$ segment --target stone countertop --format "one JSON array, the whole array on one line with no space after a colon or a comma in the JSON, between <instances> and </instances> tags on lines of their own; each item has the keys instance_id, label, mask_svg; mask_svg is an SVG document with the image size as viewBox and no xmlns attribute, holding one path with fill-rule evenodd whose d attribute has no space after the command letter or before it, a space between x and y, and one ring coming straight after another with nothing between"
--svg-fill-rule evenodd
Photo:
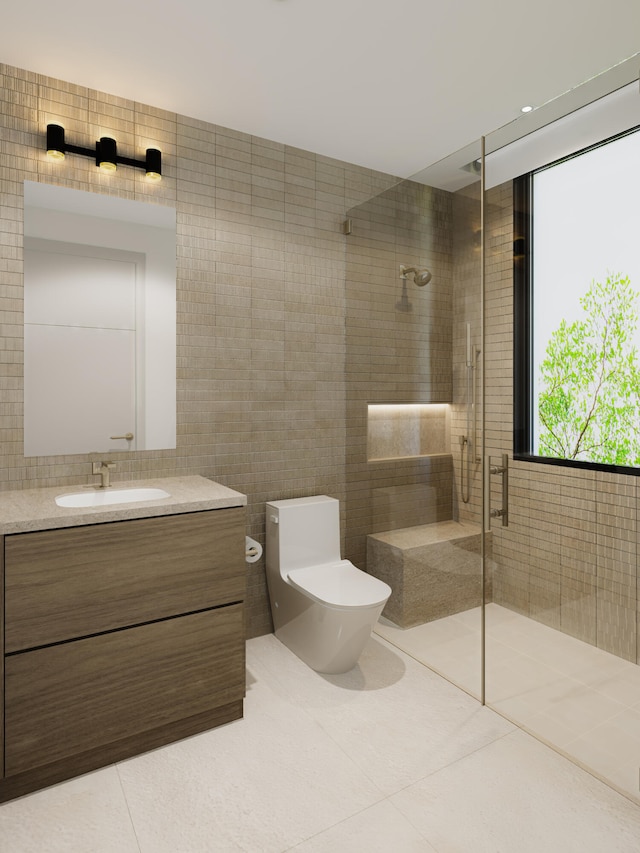
<instances>
[{"instance_id":1,"label":"stone countertop","mask_svg":"<svg viewBox=\"0 0 640 853\"><path fill-rule=\"evenodd\" d=\"M112 483L113 490L140 488L161 488L169 493L169 497L148 501L114 504L96 507L60 507L54 502L57 496L95 490L95 485L63 486L0 492L0 534L7 534L78 526L223 508L244 506L248 503L246 496L220 484L200 476L174 477Z\"/></svg>"}]
</instances>

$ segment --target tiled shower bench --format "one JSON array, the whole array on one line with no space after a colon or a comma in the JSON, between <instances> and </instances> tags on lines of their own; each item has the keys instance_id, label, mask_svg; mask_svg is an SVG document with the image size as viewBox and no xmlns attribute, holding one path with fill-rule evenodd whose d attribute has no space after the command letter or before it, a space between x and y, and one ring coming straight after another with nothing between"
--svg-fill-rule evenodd
<instances>
[{"instance_id":1,"label":"tiled shower bench","mask_svg":"<svg viewBox=\"0 0 640 853\"><path fill-rule=\"evenodd\" d=\"M481 530L479 525L451 520L439 522L367 535L367 572L391 585L393 592L382 614L402 628L408 628L478 606L481 602ZM488 551L490 555L491 537L488 533Z\"/></svg>"}]
</instances>

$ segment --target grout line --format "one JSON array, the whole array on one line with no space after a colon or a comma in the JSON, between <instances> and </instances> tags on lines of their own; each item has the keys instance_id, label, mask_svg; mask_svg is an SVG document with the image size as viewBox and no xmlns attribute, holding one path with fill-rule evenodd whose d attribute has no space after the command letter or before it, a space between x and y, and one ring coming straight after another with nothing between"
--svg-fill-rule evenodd
<instances>
[{"instance_id":1,"label":"grout line","mask_svg":"<svg viewBox=\"0 0 640 853\"><path fill-rule=\"evenodd\" d=\"M119 769L119 762L114 765L116 771L127 809L127 810L138 849L139 853L142 853L142 849L131 811L126 791Z\"/></svg>"}]
</instances>

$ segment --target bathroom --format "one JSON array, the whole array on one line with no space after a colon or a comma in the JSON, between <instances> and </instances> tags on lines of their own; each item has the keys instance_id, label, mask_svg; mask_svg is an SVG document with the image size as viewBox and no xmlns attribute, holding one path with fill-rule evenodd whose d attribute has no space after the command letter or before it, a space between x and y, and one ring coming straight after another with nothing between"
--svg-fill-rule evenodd
<instances>
[{"instance_id":1,"label":"bathroom","mask_svg":"<svg viewBox=\"0 0 640 853\"><path fill-rule=\"evenodd\" d=\"M177 214L177 438L176 449L111 453L113 482L200 474L247 495L247 534L264 543L265 502L294 496L328 494L341 499L345 556L365 568L367 534L455 519L480 524L480 465L473 459L470 506L461 499L459 434L466 431L467 323L472 347L481 347L479 300L482 243L479 183L454 194L232 130L3 65L3 113L7 128L3 174L3 375L2 489L68 487L91 482L94 454L29 457L23 456L22 401L22 221L24 180L51 183L175 207ZM510 449L511 426L504 414L504 376L509 377L511 342L500 334L509 310L504 259L512 251L512 199L502 187L487 198L485 251L494 261L486 277L504 311L487 325L502 347L490 365L498 392L487 395L487 409L498 413L489 447L494 455ZM562 586L555 575L538 584L542 558L533 546L537 528L521 523L502 533L504 572L491 578L500 602L558 628ZM67 157L63 170L44 156L42 131L49 121L63 122L69 137L85 138L88 127L107 127L122 144L155 145L163 151L163 180L151 186L131 169L105 176L86 159ZM402 462L371 446L369 405L433 405L408 421L409 444L428 420L427 438L439 437L435 446L398 454ZM578 592L570 597L570 611L580 627L597 608L600 619L623 620L624 632L602 631L602 650L636 663L636 607ZM579 473L563 477L563 488L606 510L636 499L637 484L618 474L601 474L585 483ZM246 635L248 640L270 634L272 626L263 561L247 564ZM430 268L433 280L422 289L400 278L400 263ZM527 501L527 518L536 499L543 513L550 487L541 472ZM362 310L362 282L379 293L380 303ZM589 625L572 634L595 646L595 628ZM534 572L523 579L522 550L531 553ZM480 673L479 642L471 654ZM526 465L514 468L526 481ZM479 683L463 689L480 694Z\"/></svg>"}]
</instances>

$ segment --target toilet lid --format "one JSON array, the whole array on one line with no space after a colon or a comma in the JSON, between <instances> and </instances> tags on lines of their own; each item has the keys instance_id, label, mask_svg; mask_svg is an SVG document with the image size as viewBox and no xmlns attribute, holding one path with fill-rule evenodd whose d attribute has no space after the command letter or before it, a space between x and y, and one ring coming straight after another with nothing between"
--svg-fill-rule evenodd
<instances>
[{"instance_id":1,"label":"toilet lid","mask_svg":"<svg viewBox=\"0 0 640 853\"><path fill-rule=\"evenodd\" d=\"M358 569L350 561L344 560L336 563L307 567L290 571L287 576L291 583L316 601L335 607L369 607L385 603L392 591L386 583Z\"/></svg>"}]
</instances>

